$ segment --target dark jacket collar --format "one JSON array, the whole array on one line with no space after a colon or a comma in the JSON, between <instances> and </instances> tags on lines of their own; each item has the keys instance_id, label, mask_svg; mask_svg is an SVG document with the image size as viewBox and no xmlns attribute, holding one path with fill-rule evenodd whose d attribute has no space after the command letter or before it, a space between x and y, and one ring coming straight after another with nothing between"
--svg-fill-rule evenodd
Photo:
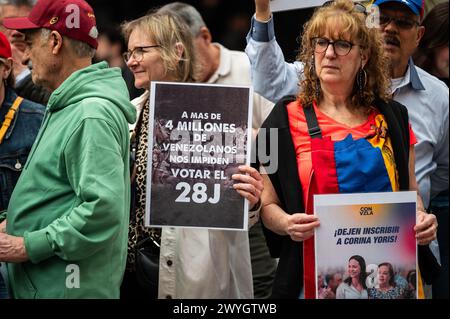
<instances>
[{"instance_id":1,"label":"dark jacket collar","mask_svg":"<svg viewBox=\"0 0 450 319\"><path fill-rule=\"evenodd\" d=\"M3 110L3 108L8 109L10 108L17 97L17 95L14 90L8 87L6 87L5 90L5 98L1 107Z\"/></svg>"}]
</instances>

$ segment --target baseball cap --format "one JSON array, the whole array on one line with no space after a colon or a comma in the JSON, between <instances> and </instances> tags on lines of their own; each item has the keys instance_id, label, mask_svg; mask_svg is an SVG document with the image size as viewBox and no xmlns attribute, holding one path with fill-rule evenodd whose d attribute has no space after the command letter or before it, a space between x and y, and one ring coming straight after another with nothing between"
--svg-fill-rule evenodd
<instances>
[{"instance_id":1,"label":"baseball cap","mask_svg":"<svg viewBox=\"0 0 450 319\"><path fill-rule=\"evenodd\" d=\"M6 36L1 32L0 33L0 58L6 58L4 59L11 58L12 56L11 46Z\"/></svg>"},{"instance_id":2,"label":"baseball cap","mask_svg":"<svg viewBox=\"0 0 450 319\"><path fill-rule=\"evenodd\" d=\"M96 25L96 19L93 10L89 4L83 0L39 0L33 8L28 17L5 18L3 22L4 27L18 31L44 28L57 31L61 34L73 39L86 43L96 49L98 45L97 41L98 33Z\"/></svg>"},{"instance_id":3,"label":"baseball cap","mask_svg":"<svg viewBox=\"0 0 450 319\"><path fill-rule=\"evenodd\" d=\"M424 11L424 0L377 0L373 3L378 6L384 3L391 2L395 2L403 4L409 8L415 15L419 15L422 19Z\"/></svg>"}]
</instances>

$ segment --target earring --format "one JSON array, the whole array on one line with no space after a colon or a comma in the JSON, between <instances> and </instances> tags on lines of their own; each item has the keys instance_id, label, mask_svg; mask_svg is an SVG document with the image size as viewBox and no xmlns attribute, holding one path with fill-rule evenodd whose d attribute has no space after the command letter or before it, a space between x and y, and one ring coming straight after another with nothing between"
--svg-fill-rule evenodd
<instances>
[{"instance_id":1,"label":"earring","mask_svg":"<svg viewBox=\"0 0 450 319\"><path fill-rule=\"evenodd\" d=\"M321 90L320 83L318 79L316 79L315 84L315 89L316 101L318 104L321 94Z\"/></svg>"},{"instance_id":2,"label":"earring","mask_svg":"<svg viewBox=\"0 0 450 319\"><path fill-rule=\"evenodd\" d=\"M367 83L367 74L366 72L362 67L358 73L357 80L357 82L359 94L360 99L362 99L364 95L364 88L366 87Z\"/></svg>"}]
</instances>

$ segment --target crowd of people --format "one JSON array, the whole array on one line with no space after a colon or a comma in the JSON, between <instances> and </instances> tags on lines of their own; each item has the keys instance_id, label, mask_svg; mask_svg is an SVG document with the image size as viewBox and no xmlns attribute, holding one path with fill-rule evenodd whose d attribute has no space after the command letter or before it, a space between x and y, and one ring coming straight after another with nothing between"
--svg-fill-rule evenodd
<instances>
[{"instance_id":1,"label":"crowd of people","mask_svg":"<svg viewBox=\"0 0 450 319\"><path fill-rule=\"evenodd\" d=\"M440 225L448 224L448 186L449 142L448 39L443 36L448 26L448 1L435 6L425 17L423 0L375 0L379 13L376 28L366 23L370 13L365 5L347 0L328 1L318 8L302 29L298 60L288 64L276 40L270 0L256 0L245 52L233 51L213 41L212 33L195 7L178 1L151 10L145 15L99 33L93 8L84 0L0 1L0 122L0 299L43 298L201 299L310 298L331 299L390 299L419 297L448 298L448 229ZM262 157L250 166L244 165L231 178L237 193L249 203L249 232L191 228L145 227L150 145L150 83L154 81L253 86L252 137L276 155L279 165L274 171ZM321 225L313 210L313 196L319 194L387 192L417 191L417 222L413 229L418 243L418 272L401 275L388 261L377 266L377 287L368 287L365 259L357 254L349 258L347 272L336 271L315 277L314 232ZM74 281L67 281L74 266L79 277ZM432 285L432 293L424 294L423 284Z\"/></svg>"}]
</instances>

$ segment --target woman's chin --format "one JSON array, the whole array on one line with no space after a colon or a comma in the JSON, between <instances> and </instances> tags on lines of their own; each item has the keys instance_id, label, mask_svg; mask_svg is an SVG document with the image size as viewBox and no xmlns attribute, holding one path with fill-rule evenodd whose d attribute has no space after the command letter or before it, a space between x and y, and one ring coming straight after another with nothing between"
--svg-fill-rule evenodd
<instances>
[{"instance_id":1,"label":"woman's chin","mask_svg":"<svg viewBox=\"0 0 450 319\"><path fill-rule=\"evenodd\" d=\"M148 82L139 81L135 81L135 84L134 84L137 89L143 89L148 90L150 87L150 83Z\"/></svg>"},{"instance_id":2,"label":"woman's chin","mask_svg":"<svg viewBox=\"0 0 450 319\"><path fill-rule=\"evenodd\" d=\"M322 78L322 83L326 85L332 85L341 84L345 81L341 76L333 75L327 75Z\"/></svg>"}]
</instances>

